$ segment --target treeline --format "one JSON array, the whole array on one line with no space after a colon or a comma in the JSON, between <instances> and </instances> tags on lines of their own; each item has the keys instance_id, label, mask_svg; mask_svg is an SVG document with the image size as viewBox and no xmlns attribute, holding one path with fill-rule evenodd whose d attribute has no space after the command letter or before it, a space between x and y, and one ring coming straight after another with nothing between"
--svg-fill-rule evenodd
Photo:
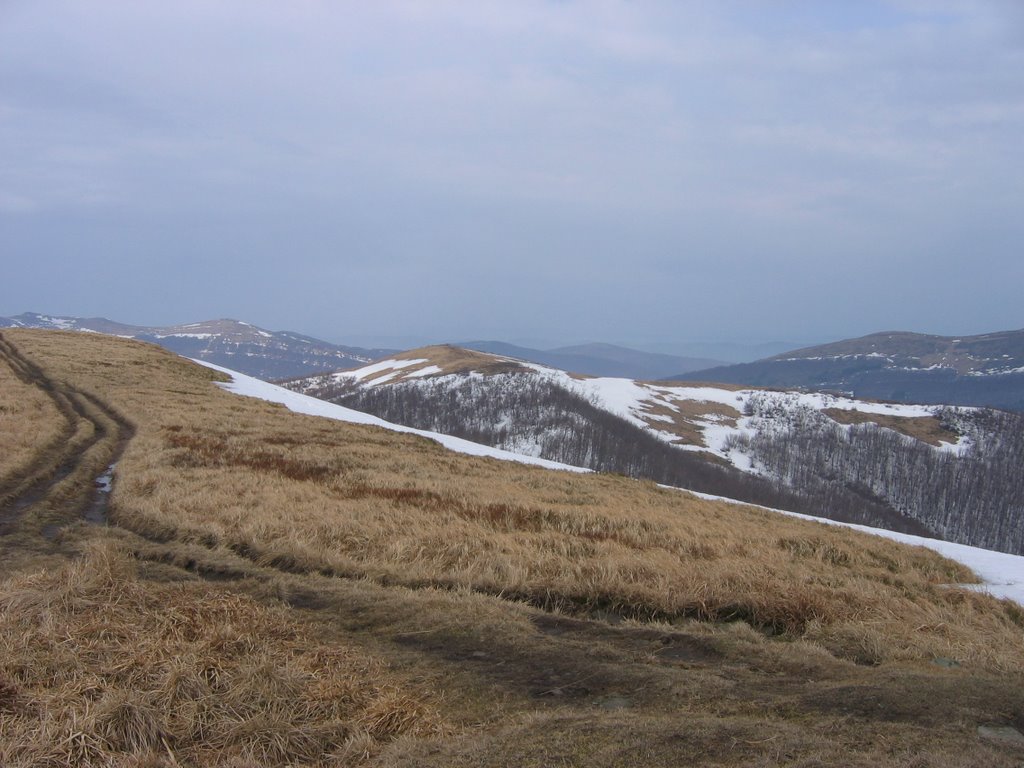
<instances>
[{"instance_id":1,"label":"treeline","mask_svg":"<svg viewBox=\"0 0 1024 768\"><path fill-rule=\"evenodd\" d=\"M679 450L649 432L602 409L578 395L529 372L486 376L463 375L368 387L321 377L303 388L306 393L404 425L448 434L504 449L605 472L615 473L778 508L928 536L930 529L913 519L898 514L868 489L835 484L821 484L810 491L775 480L753 475L694 453Z\"/></svg>"},{"instance_id":2,"label":"treeline","mask_svg":"<svg viewBox=\"0 0 1024 768\"><path fill-rule=\"evenodd\" d=\"M912 518L944 539L1024 555L1024 415L991 410L943 409L937 414L942 422L966 438L969 447L958 453L938 449L871 423L846 427L838 424L812 408L787 408L777 396L767 394L751 398L747 406L760 427L751 435L731 438L726 447L746 453L761 472L813 497L839 485L878 499L905 517Z\"/></svg>"}]
</instances>

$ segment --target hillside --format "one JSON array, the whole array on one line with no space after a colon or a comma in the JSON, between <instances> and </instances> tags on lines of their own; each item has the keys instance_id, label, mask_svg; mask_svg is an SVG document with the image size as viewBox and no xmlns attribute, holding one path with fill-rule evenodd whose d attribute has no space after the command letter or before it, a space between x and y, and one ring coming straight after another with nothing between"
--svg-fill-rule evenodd
<instances>
[{"instance_id":1,"label":"hillside","mask_svg":"<svg viewBox=\"0 0 1024 768\"><path fill-rule=\"evenodd\" d=\"M1024 330L962 337L947 337L901 332L882 333L789 352L759 361L679 373L671 378L686 381L717 381L749 386L790 387L846 392L856 397L922 403L985 406L1024 411Z\"/></svg>"},{"instance_id":2,"label":"hillside","mask_svg":"<svg viewBox=\"0 0 1024 768\"><path fill-rule=\"evenodd\" d=\"M0 392L15 395L0 413L4 433L22 440L17 451L0 454L0 485L4 494L0 602L0 761L5 765L317 765L420 766L765 764L886 765L1012 766L1020 759L1014 739L1023 709L1021 607L953 584L973 580L962 566L922 549L759 510L710 501L621 477L562 472L457 454L419 436L303 415L217 387L228 378L149 345L104 336L16 330L0 337ZM111 491L94 489L90 478L116 459ZM36 444L24 439L26 422L42 427ZM67 453L68 433L87 447ZM81 519L88 510L99 513L100 526Z\"/></svg>"},{"instance_id":3,"label":"hillside","mask_svg":"<svg viewBox=\"0 0 1024 768\"><path fill-rule=\"evenodd\" d=\"M288 331L272 332L241 321L225 319L163 327L147 327L127 325L102 318L59 317L32 313L24 313L13 317L0 317L0 327L69 330L106 334L152 342L184 356L226 366L266 380L277 380L358 365L388 354L390 350L366 349L337 345Z\"/></svg>"},{"instance_id":4,"label":"hillside","mask_svg":"<svg viewBox=\"0 0 1024 768\"><path fill-rule=\"evenodd\" d=\"M1016 468L1024 458L1024 429L1020 417L983 410L879 403L822 394L730 388L723 385L689 386L581 376L525 362L447 347L430 347L407 352L359 369L288 382L290 388L408 425L455 435L516 452L795 511L811 512L824 507L829 517L1024 554L1024 482Z\"/></svg>"}]
</instances>

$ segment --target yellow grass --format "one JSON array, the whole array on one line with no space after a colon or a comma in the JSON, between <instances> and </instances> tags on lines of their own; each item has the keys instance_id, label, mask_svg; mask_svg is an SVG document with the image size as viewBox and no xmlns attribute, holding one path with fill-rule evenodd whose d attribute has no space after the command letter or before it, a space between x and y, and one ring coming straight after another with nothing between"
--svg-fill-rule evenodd
<instances>
[{"instance_id":1,"label":"yellow grass","mask_svg":"<svg viewBox=\"0 0 1024 768\"><path fill-rule=\"evenodd\" d=\"M448 345L433 345L400 353L394 356L397 360L422 359L428 360L421 366L413 366L401 370L403 375L429 365L436 366L441 369L441 374L466 373L472 371L484 374L491 374L524 371L530 370L514 360L506 360L494 355Z\"/></svg>"},{"instance_id":2,"label":"yellow grass","mask_svg":"<svg viewBox=\"0 0 1024 768\"><path fill-rule=\"evenodd\" d=\"M650 428L671 433L679 438L676 442L688 445L707 446L704 434L704 423L712 421L728 426L735 426L741 414L733 407L716 403L683 399L672 399L673 408L663 405L646 405L641 415Z\"/></svg>"},{"instance_id":3,"label":"yellow grass","mask_svg":"<svg viewBox=\"0 0 1024 768\"><path fill-rule=\"evenodd\" d=\"M955 433L943 427L939 419L935 416L921 417L899 417L886 414L878 414L862 412L855 409L843 409L831 408L823 410L825 414L840 424L852 424L873 423L935 446L956 441L958 437Z\"/></svg>"},{"instance_id":4,"label":"yellow grass","mask_svg":"<svg viewBox=\"0 0 1024 768\"><path fill-rule=\"evenodd\" d=\"M221 392L216 374L149 345L75 333L10 332L19 350L100 412L104 403L137 427L116 472L111 528L68 525L52 544L58 554L78 548L85 555L44 571L32 566L0 584L0 765L235 766L655 766L692 765L1011 766L1019 764L1017 748L979 739L977 725L1023 724L1024 609L946 585L971 578L963 568L931 553L848 531L692 497L621 477L573 475L451 454L429 440L292 414L281 407ZM30 539L0 535L5 556Z\"/></svg>"},{"instance_id":5,"label":"yellow grass","mask_svg":"<svg viewBox=\"0 0 1024 768\"><path fill-rule=\"evenodd\" d=\"M386 584L465 588L573 611L609 610L634 618L743 620L772 632L807 639L842 656L877 660L952 655L1000 669L1014 668L1024 652L1019 613L987 597L947 586L972 578L964 568L933 553L873 537L745 508L710 502L621 477L572 475L453 454L426 439L291 414L282 407L221 392L211 382L215 374L150 347L107 339L26 334L16 341L47 367L114 402L139 426L122 462L115 494L114 521L153 540L191 542L235 552L258 563L291 572L367 577Z\"/></svg>"},{"instance_id":6,"label":"yellow grass","mask_svg":"<svg viewBox=\"0 0 1024 768\"><path fill-rule=\"evenodd\" d=\"M291 761L345 763L402 734L436 732L442 724L426 697L403 685L381 662L352 647L320 641L283 610L263 607L250 599L193 583L155 585L138 581L131 561L111 546L99 546L81 560L58 571L21 576L0 586L0 765L105 765L128 756L163 765L280 765Z\"/></svg>"},{"instance_id":7,"label":"yellow grass","mask_svg":"<svg viewBox=\"0 0 1024 768\"><path fill-rule=\"evenodd\" d=\"M9 484L16 478L25 474L39 458L41 454L46 452L60 436L65 424L63 417L51 398L38 388L22 380L7 362L0 358L0 488Z\"/></svg>"}]
</instances>

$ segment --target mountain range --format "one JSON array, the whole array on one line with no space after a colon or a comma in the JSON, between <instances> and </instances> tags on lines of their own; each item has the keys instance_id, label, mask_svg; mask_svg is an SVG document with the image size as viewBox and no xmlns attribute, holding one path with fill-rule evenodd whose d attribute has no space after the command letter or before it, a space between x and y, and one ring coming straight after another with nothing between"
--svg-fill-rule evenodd
<instances>
[{"instance_id":1,"label":"mountain range","mask_svg":"<svg viewBox=\"0 0 1024 768\"><path fill-rule=\"evenodd\" d=\"M217 364L266 380L275 380L358 366L395 351L384 349L368 349L339 345L290 331L269 331L239 320L223 319L163 327L129 325L102 318L83 318L24 313L13 317L0 317L0 327L12 327L93 332L152 342L184 356Z\"/></svg>"},{"instance_id":2,"label":"mountain range","mask_svg":"<svg viewBox=\"0 0 1024 768\"><path fill-rule=\"evenodd\" d=\"M887 332L794 350L753 362L727 365L713 359L653 353L609 344L594 343L543 350L496 341L467 341L456 346L589 376L655 381L713 382L743 386L834 392L858 398L922 404L969 405L1024 411L1024 329L971 336L952 337L903 332ZM13 317L0 317L0 326L95 332L150 341L185 356L217 364L266 380L285 380L361 366L394 354L397 350L340 345L291 331L270 331L242 321L224 319L170 326L134 326L106 319L24 313Z\"/></svg>"},{"instance_id":3,"label":"mountain range","mask_svg":"<svg viewBox=\"0 0 1024 768\"><path fill-rule=\"evenodd\" d=\"M919 403L988 406L1024 412L1024 329L971 336L954 337L902 332L887 332L796 350L758 361L684 372L671 378L683 381L709 381L765 387L791 387L841 392L855 397Z\"/></svg>"},{"instance_id":4,"label":"mountain range","mask_svg":"<svg viewBox=\"0 0 1024 768\"><path fill-rule=\"evenodd\" d=\"M93 332L150 341L185 356L214 363L266 380L280 380L358 366L399 351L387 348L369 348L336 344L291 331L270 331L243 321L224 319L170 326L134 326L102 318L85 318L34 313L25 313L11 317L0 317L0 327L16 327ZM494 341L461 342L460 347L503 355L594 376L615 376L649 380L659 379L693 370L722 364L721 360L647 352L614 345L597 343L543 350Z\"/></svg>"}]
</instances>

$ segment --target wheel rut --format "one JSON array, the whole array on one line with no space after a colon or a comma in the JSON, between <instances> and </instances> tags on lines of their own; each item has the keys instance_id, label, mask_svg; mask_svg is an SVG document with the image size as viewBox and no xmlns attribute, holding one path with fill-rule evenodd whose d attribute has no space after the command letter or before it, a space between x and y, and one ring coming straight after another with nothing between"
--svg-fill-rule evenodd
<instances>
[{"instance_id":1,"label":"wheel rut","mask_svg":"<svg viewBox=\"0 0 1024 768\"><path fill-rule=\"evenodd\" d=\"M34 527L44 538L52 539L63 526L83 518L96 523L105 523L106 504L110 489L110 480L100 485L96 480L116 463L135 431L130 422L94 395L53 379L24 355L7 339L0 335L0 361L8 365L18 379L44 393L52 402L63 420L63 425L56 438L41 446L28 470L16 477L0 478L0 538L29 528L28 519L39 517L35 512L45 512L45 523Z\"/></svg>"}]
</instances>

